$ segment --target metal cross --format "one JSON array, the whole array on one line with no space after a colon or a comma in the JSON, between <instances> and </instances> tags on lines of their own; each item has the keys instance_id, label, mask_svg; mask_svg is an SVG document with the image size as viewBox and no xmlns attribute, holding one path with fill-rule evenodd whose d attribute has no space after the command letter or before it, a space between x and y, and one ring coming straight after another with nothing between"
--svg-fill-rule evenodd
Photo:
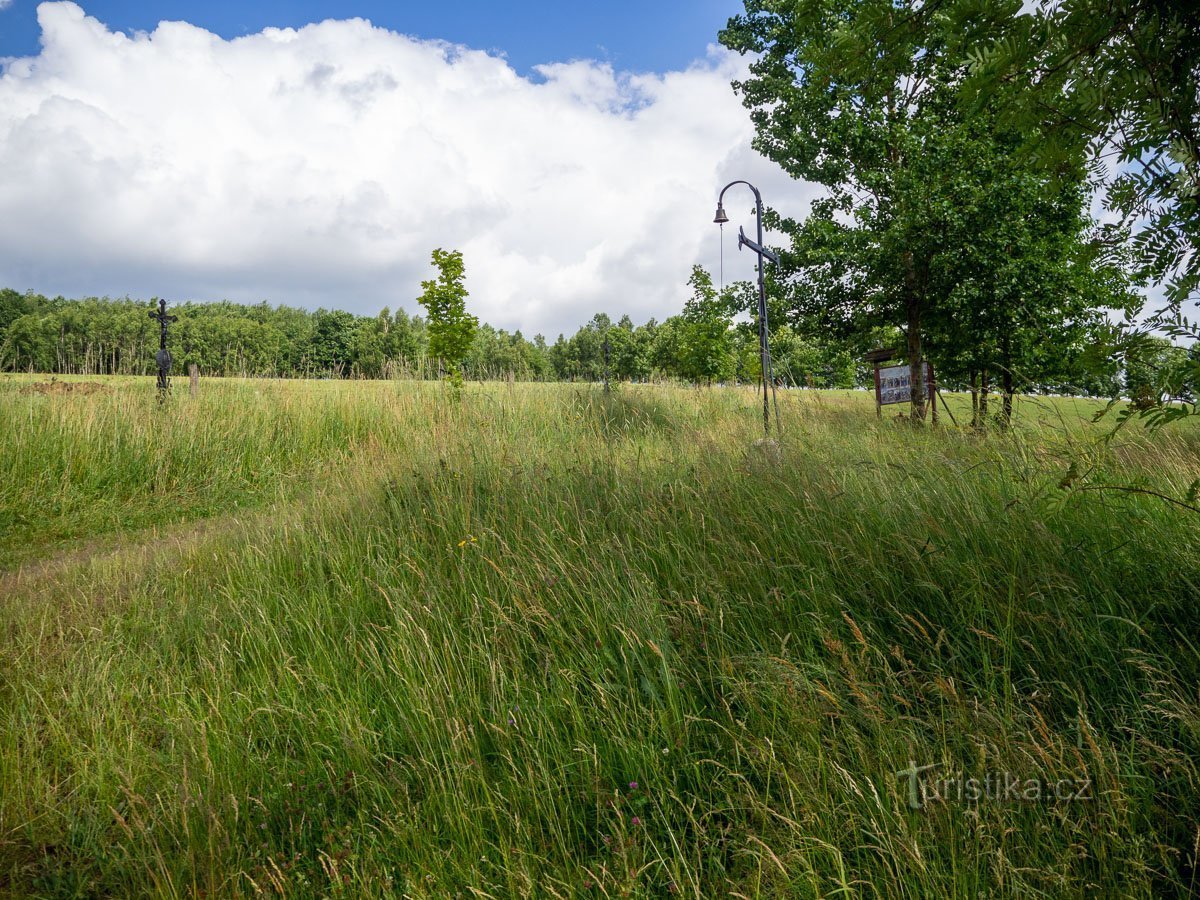
<instances>
[{"instance_id":1,"label":"metal cross","mask_svg":"<svg viewBox=\"0 0 1200 900\"><path fill-rule=\"evenodd\" d=\"M158 321L160 325L160 347L156 355L156 361L158 368L157 388L159 401L164 401L170 389L169 373L172 365L172 358L167 348L167 333L168 323L178 320L176 315L167 315L165 299L158 299L158 311L149 311L149 317Z\"/></svg>"}]
</instances>

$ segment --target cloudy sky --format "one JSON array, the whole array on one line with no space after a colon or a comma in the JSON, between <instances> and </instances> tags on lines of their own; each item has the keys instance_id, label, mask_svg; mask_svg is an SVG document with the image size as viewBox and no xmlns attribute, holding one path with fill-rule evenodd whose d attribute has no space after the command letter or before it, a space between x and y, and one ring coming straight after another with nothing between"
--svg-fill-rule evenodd
<instances>
[{"instance_id":1,"label":"cloudy sky","mask_svg":"<svg viewBox=\"0 0 1200 900\"><path fill-rule=\"evenodd\" d=\"M734 177L756 181L770 204L790 215L801 213L812 193L751 151L752 126L730 85L745 63L714 46L716 30L739 5L722 0L638 5L615 2L572 16L574 4L484 3L407 4L255 3L253 21L234 3L48 3L0 2L0 227L0 285L52 294L282 302L371 313L386 305L413 310L435 246L464 251L473 311L495 326L553 335L575 329L599 309L641 321L678 312L692 263L718 267L719 230L711 223L716 191ZM729 204L734 227L725 234L726 280L752 277L751 255L736 252L736 225L753 226L748 191Z\"/></svg>"}]
</instances>

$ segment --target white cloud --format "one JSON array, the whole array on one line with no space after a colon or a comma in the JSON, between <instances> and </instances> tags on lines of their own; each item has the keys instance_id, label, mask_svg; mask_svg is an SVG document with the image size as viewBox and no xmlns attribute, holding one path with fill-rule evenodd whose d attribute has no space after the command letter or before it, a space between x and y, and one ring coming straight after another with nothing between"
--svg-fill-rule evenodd
<instances>
[{"instance_id":1,"label":"white cloud","mask_svg":"<svg viewBox=\"0 0 1200 900\"><path fill-rule=\"evenodd\" d=\"M265 32L229 41L186 23L163 22L150 34L115 34L69 1L38 6L44 46L39 56L9 62L0 88L0 284L51 292L284 302L371 312L386 304L413 310L432 247L464 251L473 311L496 326L554 333L574 329L598 309L640 320L677 312L687 292L684 283L694 261L716 267L717 228L710 224L717 189L733 177L757 179L768 203L794 216L812 193L749 150L753 127L730 86L744 62L716 48L686 71L654 75L622 74L590 61L547 64L533 80L521 77L500 58L467 48L417 40L354 19ZM726 277L751 277L752 260L726 235ZM731 216L749 226L750 194L732 200Z\"/></svg>"}]
</instances>

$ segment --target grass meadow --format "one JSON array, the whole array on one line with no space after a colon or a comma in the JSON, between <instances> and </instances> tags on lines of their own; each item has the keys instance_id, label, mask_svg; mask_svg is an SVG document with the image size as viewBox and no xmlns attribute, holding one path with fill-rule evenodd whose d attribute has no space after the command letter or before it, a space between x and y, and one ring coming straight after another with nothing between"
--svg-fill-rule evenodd
<instances>
[{"instance_id":1,"label":"grass meadow","mask_svg":"<svg viewBox=\"0 0 1200 900\"><path fill-rule=\"evenodd\" d=\"M151 379L107 379L96 392L30 392L28 376L0 379L0 894L35 897L941 897L1188 896L1200 890L1200 514L1141 491L1183 498L1200 472L1200 429L1182 426L1154 434L1089 423L1095 403L1022 399L1012 430L916 429L876 414L867 393L781 392L784 431L777 447L761 445L761 411L751 390L623 386L606 396L594 385L470 385L457 403L437 383L207 380L158 408ZM949 400L961 423L968 404Z\"/></svg>"}]
</instances>

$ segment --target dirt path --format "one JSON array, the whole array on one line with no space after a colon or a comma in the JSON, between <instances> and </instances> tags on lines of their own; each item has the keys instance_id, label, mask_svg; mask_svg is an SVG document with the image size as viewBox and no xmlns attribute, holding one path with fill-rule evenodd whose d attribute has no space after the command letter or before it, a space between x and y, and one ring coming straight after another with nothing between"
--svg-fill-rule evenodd
<instances>
[{"instance_id":1,"label":"dirt path","mask_svg":"<svg viewBox=\"0 0 1200 900\"><path fill-rule=\"evenodd\" d=\"M158 526L138 531L114 534L87 540L39 559L24 563L11 570L0 572L0 599L39 593L59 582L63 574L87 566L99 566L109 562L122 568L137 562L147 564L158 558L175 557L208 536L238 527L243 516L228 515L182 523L167 530Z\"/></svg>"},{"instance_id":2,"label":"dirt path","mask_svg":"<svg viewBox=\"0 0 1200 900\"><path fill-rule=\"evenodd\" d=\"M17 599L31 600L46 595L87 570L92 570L108 589L112 580L124 581L154 568L169 564L204 541L230 535L239 535L248 540L256 536L271 535L281 523L300 521L315 505L330 499L344 499L356 494L359 487L382 476L381 460L361 460L326 474L299 495L223 515L134 531L113 533L78 543L0 573L0 604Z\"/></svg>"}]
</instances>

